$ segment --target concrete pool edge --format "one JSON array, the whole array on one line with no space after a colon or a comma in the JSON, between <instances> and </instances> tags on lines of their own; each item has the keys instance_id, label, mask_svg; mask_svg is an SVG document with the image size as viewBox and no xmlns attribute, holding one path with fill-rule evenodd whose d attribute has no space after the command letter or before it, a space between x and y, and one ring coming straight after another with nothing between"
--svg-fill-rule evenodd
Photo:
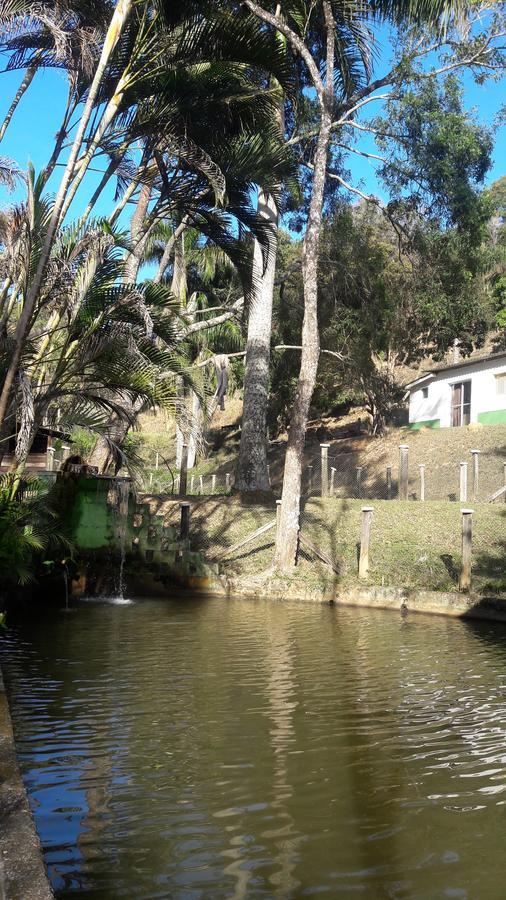
<instances>
[{"instance_id":1,"label":"concrete pool edge","mask_svg":"<svg viewBox=\"0 0 506 900\"><path fill-rule=\"evenodd\" d=\"M1 670L0 668L0 900L55 900L45 869L41 847L18 764L9 707Z\"/></svg>"},{"instance_id":2,"label":"concrete pool edge","mask_svg":"<svg viewBox=\"0 0 506 900\"><path fill-rule=\"evenodd\" d=\"M209 593L220 596L254 599L264 595L276 600L288 600L329 603L350 607L386 609L404 613L411 612L459 618L471 618L502 622L506 622L506 599L463 593L453 591L436 591L408 588L370 586L364 585L341 587L334 585L331 580L317 588L306 586L292 582L282 585L279 578L262 580L256 583L221 577L219 584L215 581Z\"/></svg>"}]
</instances>

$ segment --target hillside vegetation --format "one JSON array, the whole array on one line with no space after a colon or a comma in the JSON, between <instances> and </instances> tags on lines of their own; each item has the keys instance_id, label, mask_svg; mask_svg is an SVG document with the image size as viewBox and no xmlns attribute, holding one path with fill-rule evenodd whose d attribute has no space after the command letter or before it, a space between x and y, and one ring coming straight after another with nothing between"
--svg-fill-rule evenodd
<instances>
[{"instance_id":1,"label":"hillside vegetation","mask_svg":"<svg viewBox=\"0 0 506 900\"><path fill-rule=\"evenodd\" d=\"M320 493L320 441L329 443L329 468L334 467L333 485L335 495L342 498L357 497L357 467L362 467L362 499L386 498L386 466L392 467L393 496L395 497L400 443L409 445L409 499L420 499L419 465L425 465L425 500L458 500L459 494L460 462L468 462L468 501L474 498L472 449L480 450L477 500L485 501L503 485L506 460L506 425L473 425L462 428L412 431L408 428L392 428L387 435L379 437L358 434L358 416L346 420L326 419L313 423L308 433L305 458L306 478L306 492L309 487L309 466L313 466L312 475L312 493ZM194 492L200 490L200 475L203 475L204 494L212 493L211 475L216 474L215 491L223 493L226 473L233 479L239 445L241 404L239 399L233 399L225 413L216 414L208 435L209 449L207 458L201 460L189 474L194 474ZM149 487L149 474L154 488L166 489L172 480L160 456L158 471L153 467L157 449L173 468L175 466L174 423L147 415L143 420L141 452L147 464L145 486ZM286 440L281 439L269 445L269 458L272 489L276 496L280 495Z\"/></svg>"}]
</instances>

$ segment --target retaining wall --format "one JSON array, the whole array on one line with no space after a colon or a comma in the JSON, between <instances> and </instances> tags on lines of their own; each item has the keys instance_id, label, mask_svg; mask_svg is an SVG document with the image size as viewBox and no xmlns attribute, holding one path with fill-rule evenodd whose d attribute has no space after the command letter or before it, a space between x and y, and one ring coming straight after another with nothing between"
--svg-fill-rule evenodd
<instances>
[{"instance_id":1,"label":"retaining wall","mask_svg":"<svg viewBox=\"0 0 506 900\"><path fill-rule=\"evenodd\" d=\"M1 672L0 670L0 900L50 900L54 897L45 870L40 844L33 820L17 761L9 709Z\"/></svg>"}]
</instances>

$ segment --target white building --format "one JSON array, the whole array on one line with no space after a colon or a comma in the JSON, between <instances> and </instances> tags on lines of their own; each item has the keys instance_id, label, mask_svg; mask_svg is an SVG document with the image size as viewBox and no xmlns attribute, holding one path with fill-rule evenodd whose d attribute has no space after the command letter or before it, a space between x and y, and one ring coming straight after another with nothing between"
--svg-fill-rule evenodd
<instances>
[{"instance_id":1,"label":"white building","mask_svg":"<svg viewBox=\"0 0 506 900\"><path fill-rule=\"evenodd\" d=\"M506 423L506 351L479 356L477 355L466 360L462 359L449 365L436 366L406 386L409 397L409 426L415 430L423 427L434 428L467 425L471 423L491 424Z\"/></svg>"}]
</instances>

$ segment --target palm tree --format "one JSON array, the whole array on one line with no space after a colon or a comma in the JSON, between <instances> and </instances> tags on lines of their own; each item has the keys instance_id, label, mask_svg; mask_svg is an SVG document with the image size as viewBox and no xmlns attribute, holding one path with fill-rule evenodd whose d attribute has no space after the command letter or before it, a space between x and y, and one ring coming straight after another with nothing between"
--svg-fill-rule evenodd
<instances>
[{"instance_id":1,"label":"palm tree","mask_svg":"<svg viewBox=\"0 0 506 900\"><path fill-rule=\"evenodd\" d=\"M15 457L17 466L23 468L37 428L44 423L80 424L100 432L107 427L111 414L130 422L130 406L134 401L175 407L176 401L174 385L176 376L197 389L195 376L188 369L180 341L182 322L178 304L164 285L136 285L125 281L122 254L129 246L125 235L114 229L104 220L86 225L68 226L61 231L48 264L29 341L24 346L20 361L18 384L20 399ZM22 287L36 266L52 211L51 204L41 196L43 179L35 180L32 172L29 179L29 202L12 215L10 247L16 258L17 268L11 270L17 286ZM9 300L10 312L4 319L4 341L0 364L7 365L11 331L15 328L15 307Z\"/></svg>"},{"instance_id":2,"label":"palm tree","mask_svg":"<svg viewBox=\"0 0 506 900\"><path fill-rule=\"evenodd\" d=\"M102 184L120 165L129 146L141 140L145 146L145 164L152 167L155 161L163 183L155 214L171 208L181 194L181 185L174 179L181 166L203 178L212 189L215 203L224 203L225 178L212 153L221 144L212 126L219 119L228 130L222 132L221 147L224 151L229 137L254 123L267 125L272 104L268 93L264 94L250 76L252 70L262 65L275 70L276 78L283 79L286 66L271 37L265 34L252 17L242 19L215 9L213 4L175 3L170 8L163 4L118 0L104 36L97 64L83 96L85 100L39 253L36 267L26 284L0 398L0 428L4 422L23 351L38 303L55 241L75 194L96 154L106 152L112 157ZM57 155L53 154L49 163L49 171L54 166Z\"/></svg>"}]
</instances>

